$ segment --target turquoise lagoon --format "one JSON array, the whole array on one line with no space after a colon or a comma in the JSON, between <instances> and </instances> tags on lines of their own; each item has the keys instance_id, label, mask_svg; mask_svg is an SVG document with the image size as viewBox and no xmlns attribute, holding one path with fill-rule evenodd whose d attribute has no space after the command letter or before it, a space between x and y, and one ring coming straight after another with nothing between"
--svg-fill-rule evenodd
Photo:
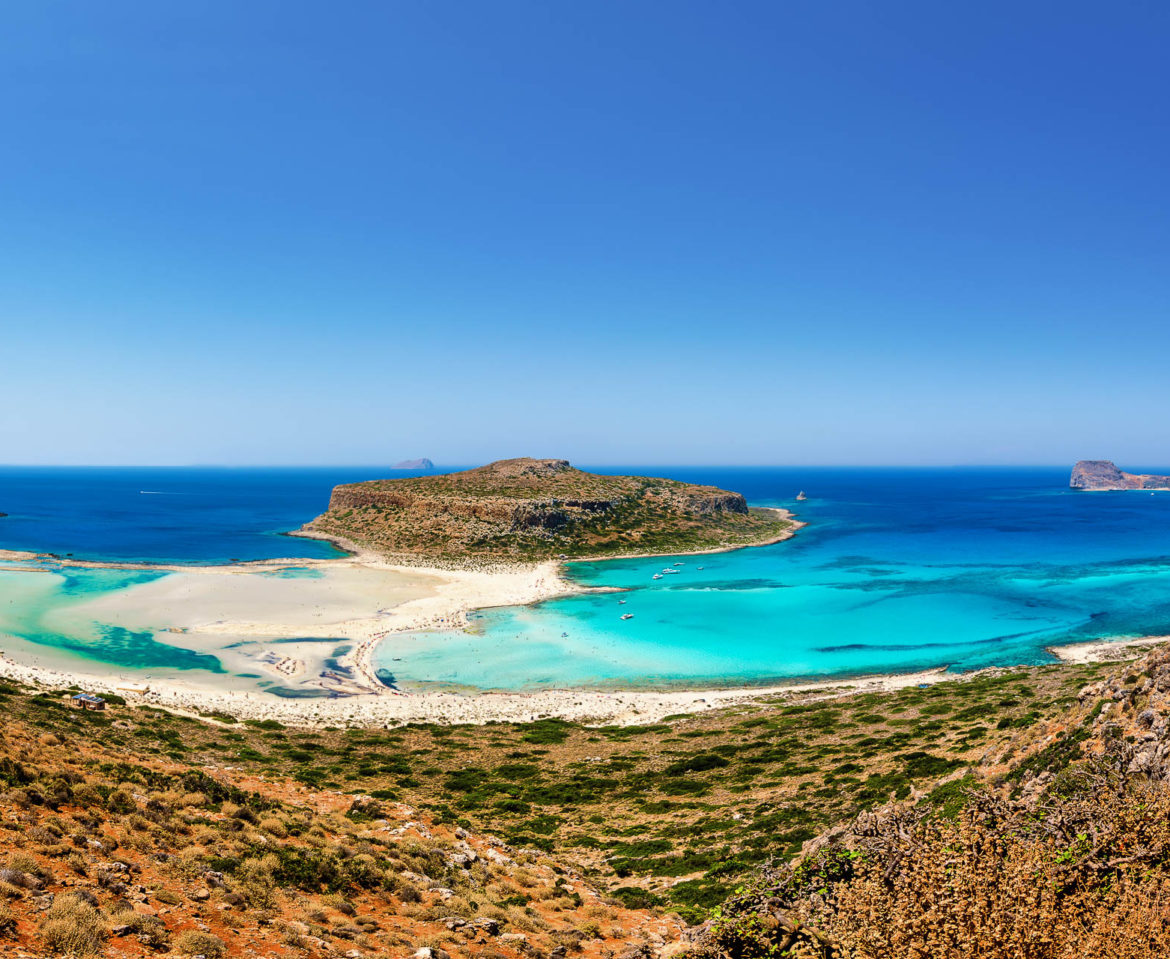
<instances>
[{"instance_id":1,"label":"turquoise lagoon","mask_svg":"<svg viewBox=\"0 0 1170 959\"><path fill-rule=\"evenodd\" d=\"M1170 493L1072 493L1066 469L773 469L626 467L606 471L659 473L740 490L755 504L792 506L808 524L794 539L776 546L697 556L571 564L567 572L580 585L618 587L622 593L586 593L529 607L491 609L475 614L472 630L392 635L376 651L376 663L402 686L513 690L561 687L709 686L947 667L955 670L1052 661L1047 646L1101 638L1170 633ZM280 536L320 511L334 483L384 474L381 470L0 470L0 547L70 552L96 559L143 559L194 564L293 555L329 555L323 544ZM120 672L179 672L225 684L247 676L210 655L182 648L164 630L128 630L78 617L76 609L85 600L166 574L148 571L60 568L31 572L0 563L0 646L22 660L44 653L117 666ZM278 576L316 576L314 571L293 569ZM680 573L651 578L678 561ZM810 499L793 502L802 488Z\"/></svg>"},{"instance_id":2,"label":"turquoise lagoon","mask_svg":"<svg viewBox=\"0 0 1170 959\"><path fill-rule=\"evenodd\" d=\"M1046 647L1094 639L1170 633L1170 493L1078 493L1067 489L1067 471L1054 469L852 470L677 470L672 473L745 491L755 503L791 506L808 524L794 539L774 546L690 557L616 561L568 566L569 577L583 586L619 587L623 593L588 593L523 608L497 608L477 613L472 630L393 637L379 647L377 662L401 681L487 689L748 684L948 667L953 670L1054 661ZM797 505L792 495L804 488L810 499Z\"/></svg>"}]
</instances>

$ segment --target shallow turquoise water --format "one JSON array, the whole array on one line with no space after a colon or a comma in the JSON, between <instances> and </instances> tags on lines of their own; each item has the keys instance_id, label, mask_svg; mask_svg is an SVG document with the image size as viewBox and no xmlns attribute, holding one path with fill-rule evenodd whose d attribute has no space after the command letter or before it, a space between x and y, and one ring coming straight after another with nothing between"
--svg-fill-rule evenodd
<instances>
[{"instance_id":1,"label":"shallow turquoise water","mask_svg":"<svg viewBox=\"0 0 1170 959\"><path fill-rule=\"evenodd\" d=\"M623 594L587 594L530 607L488 610L475 617L475 632L423 633L392 637L379 647L375 663L405 686L444 685L505 690L577 686L762 683L788 678L835 676L947 666L957 669L1049 661L1046 645L1125 635L1170 633L1170 494L1070 492L1065 469L995 470L658 469L623 467L612 472L657 472L740 490L754 503L792 505L809 524L794 540L771 547L683 558L680 574L651 579L675 558L574 564L569 572L582 584L621 587ZM286 499L260 504L265 472L170 477L199 489L197 496L152 497L149 528L123 528L143 520L111 490L137 490L140 480L113 473L102 478L94 503L101 518L77 536L90 556L148 555L202 563L226 554L252 560L299 541L275 540L276 533L310 518L334 478L327 471L281 477ZM146 572L74 569L24 574L0 562L0 634L48 651L59 650L129 671L171 669L223 676L218 657L186 650L167 642L169 634L82 621L70 611L83 600L163 575ZM19 540L0 537L0 547L42 549L66 546L93 477L69 472L51 482L9 486L7 507L19 502L18 525L0 518L0 532L22 530ZM247 530L225 547L205 527L209 517ZM1167 472L1156 464L1127 464L1144 471ZM275 575L316 576L314 570L295 570ZM808 502L793 504L798 489L809 491Z\"/></svg>"},{"instance_id":2,"label":"shallow turquoise water","mask_svg":"<svg viewBox=\"0 0 1170 959\"><path fill-rule=\"evenodd\" d=\"M572 565L571 576L584 585L622 587L622 594L587 594L528 607L485 610L476 619L475 634L442 631L391 639L380 648L378 663L401 681L510 689L569 686L738 683L948 667L961 669L1052 661L1046 646L1103 637L1170 632L1170 494L1071 492L1064 470L775 470L693 476L747 491L754 502L792 505L810 525L794 539L776 546L684 558L679 573L651 579L675 558ZM795 505L791 495L803 487L810 500Z\"/></svg>"},{"instance_id":3,"label":"shallow turquoise water","mask_svg":"<svg viewBox=\"0 0 1170 959\"><path fill-rule=\"evenodd\" d=\"M153 630L136 630L86 619L78 621L69 614L79 604L107 593L157 579L166 574L153 572L79 568L47 568L43 571L22 571L0 562L0 635L54 651L63 651L88 660L130 670L165 669L198 670L220 673L224 671L217 657L180 648L160 641Z\"/></svg>"}]
</instances>

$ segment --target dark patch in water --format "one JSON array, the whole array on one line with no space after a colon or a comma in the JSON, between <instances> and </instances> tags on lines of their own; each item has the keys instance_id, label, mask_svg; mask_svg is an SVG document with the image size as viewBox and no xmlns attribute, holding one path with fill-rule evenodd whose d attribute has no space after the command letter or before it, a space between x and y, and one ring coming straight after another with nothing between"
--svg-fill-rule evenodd
<instances>
[{"instance_id":1,"label":"dark patch in water","mask_svg":"<svg viewBox=\"0 0 1170 959\"><path fill-rule=\"evenodd\" d=\"M854 643L814 648L814 652L829 653L865 650L894 652L911 650L944 649L960 650L964 648L990 646L1008 641L1043 635L1049 630L1034 630L1002 635L981 639L975 639L960 643L936 642L913 644Z\"/></svg>"},{"instance_id":2,"label":"dark patch in water","mask_svg":"<svg viewBox=\"0 0 1170 959\"><path fill-rule=\"evenodd\" d=\"M669 586L659 586L658 589L673 590L716 590L722 592L734 592L767 589L782 589L791 588L790 584L774 579L760 577L729 580L714 580L688 581L680 578L672 581Z\"/></svg>"},{"instance_id":3,"label":"dark patch in water","mask_svg":"<svg viewBox=\"0 0 1170 959\"><path fill-rule=\"evenodd\" d=\"M135 668L170 668L186 670L199 669L221 674L227 672L215 656L196 652L158 642L151 631L133 631L119 626L99 625L102 642L87 642L60 635L18 634L20 638L39 644L74 652L88 659L120 666Z\"/></svg>"},{"instance_id":4,"label":"dark patch in water","mask_svg":"<svg viewBox=\"0 0 1170 959\"><path fill-rule=\"evenodd\" d=\"M282 637L267 641L273 644L310 643L335 643L339 642L339 637Z\"/></svg>"},{"instance_id":5,"label":"dark patch in water","mask_svg":"<svg viewBox=\"0 0 1170 959\"><path fill-rule=\"evenodd\" d=\"M341 694L326 690L314 688L295 688L273 685L267 691L281 698L290 699L304 699L341 698Z\"/></svg>"}]
</instances>

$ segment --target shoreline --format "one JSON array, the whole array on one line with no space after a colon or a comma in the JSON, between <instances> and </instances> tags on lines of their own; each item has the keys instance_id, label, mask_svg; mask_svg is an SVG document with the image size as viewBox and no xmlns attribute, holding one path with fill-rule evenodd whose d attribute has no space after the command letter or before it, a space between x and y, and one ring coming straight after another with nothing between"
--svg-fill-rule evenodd
<instances>
[{"instance_id":1,"label":"shoreline","mask_svg":"<svg viewBox=\"0 0 1170 959\"><path fill-rule=\"evenodd\" d=\"M95 660L93 672L23 664L0 651L0 676L51 690L79 686L194 715L220 711L244 719L274 719L295 726L373 726L417 721L446 723L521 722L547 717L617 723L655 721L674 713L700 712L778 697L819 692L840 695L962 680L987 672L949 673L946 666L920 671L773 682L769 685L699 686L688 688L568 688L533 690L400 690L385 686L375 673L374 650L389 634L430 629L465 629L473 612L495 607L529 605L566 596L619 589L578 585L564 575L567 564L717 553L784 542L806 525L781 507L762 507L774 510L792 524L779 535L760 543L676 553L631 554L544 561L536 564L484 563L461 569L407 562L373 553L339 537L300 529L288 535L326 540L347 555L331 558L284 558L211 565L80 560L24 551L0 551L0 559L47 564L12 568L45 571L47 566L148 570L203 575L241 575L286 569L349 569L365 567L417 578L426 584L426 594L339 624L353 647L339 660L351 673L351 682L316 687L320 694L286 698L261 690L227 689L176 677L126 676ZM1170 641L1170 636L1118 638L1048 648L1048 653L1061 663L1083 664L1124 658L1129 650ZM261 632L273 625L235 620L197 625L190 632L209 635L228 631Z\"/></svg>"},{"instance_id":2,"label":"shoreline","mask_svg":"<svg viewBox=\"0 0 1170 959\"><path fill-rule=\"evenodd\" d=\"M283 699L264 692L214 691L176 681L157 682L126 679L112 675L84 677L40 667L22 666L0 652L0 677L45 690L61 690L80 685L88 691L119 694L132 704L160 707L202 718L211 713L226 713L238 719L275 719L289 725L316 729L324 726L369 727L420 722L447 724L503 722L528 722L548 718L623 725L659 721L671 714L696 713L800 694L821 692L844 696L946 682L962 682L989 670L948 674L945 667L909 673L830 678L765 686L680 690L630 690L612 691L570 688L520 692L486 691L470 695L456 692L403 693L384 688L384 693L324 699ZM994 672L1011 667L989 667Z\"/></svg>"},{"instance_id":3,"label":"shoreline","mask_svg":"<svg viewBox=\"0 0 1170 959\"><path fill-rule=\"evenodd\" d=\"M1046 647L1046 651L1063 663L1080 665L1121 660L1126 657L1126 651L1170 643L1170 635L1154 635L1139 637L1122 637L1087 641L1056 646Z\"/></svg>"},{"instance_id":4,"label":"shoreline","mask_svg":"<svg viewBox=\"0 0 1170 959\"><path fill-rule=\"evenodd\" d=\"M947 683L960 683L1037 665L995 666L954 674L945 666L913 672L834 677L765 685L670 690L656 689L609 690L572 688L533 691L403 692L383 687L380 692L331 698L285 699L263 692L215 690L177 680L157 681L122 677L111 674L87 676L19 664L0 652L0 677L45 691L63 691L72 687L124 697L129 705L161 708L205 720L226 714L237 720L273 720L297 728L389 728L415 722L445 725L531 722L551 718L588 724L628 725L659 722L667 717L749 705L782 705L803 697L831 699ZM1137 658L1146 648L1170 642L1170 635L1115 640L1102 640L1049 648L1058 665L1075 666Z\"/></svg>"}]
</instances>

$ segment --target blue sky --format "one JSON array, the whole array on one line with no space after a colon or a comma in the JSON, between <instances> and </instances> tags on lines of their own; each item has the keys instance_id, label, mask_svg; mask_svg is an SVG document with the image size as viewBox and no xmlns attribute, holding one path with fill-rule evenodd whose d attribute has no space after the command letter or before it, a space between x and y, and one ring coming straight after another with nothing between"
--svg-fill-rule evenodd
<instances>
[{"instance_id":1,"label":"blue sky","mask_svg":"<svg viewBox=\"0 0 1170 959\"><path fill-rule=\"evenodd\" d=\"M1090 455L1138 465L1170 463L1170 212L1167 200L1170 7L1162 3L550 2L44 2L6 5L0 21L0 463L382 463L417 454L452 464L525 454L614 463L1059 463Z\"/></svg>"}]
</instances>

